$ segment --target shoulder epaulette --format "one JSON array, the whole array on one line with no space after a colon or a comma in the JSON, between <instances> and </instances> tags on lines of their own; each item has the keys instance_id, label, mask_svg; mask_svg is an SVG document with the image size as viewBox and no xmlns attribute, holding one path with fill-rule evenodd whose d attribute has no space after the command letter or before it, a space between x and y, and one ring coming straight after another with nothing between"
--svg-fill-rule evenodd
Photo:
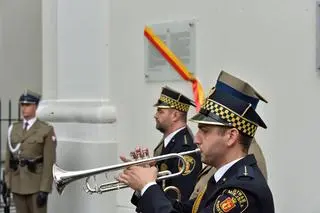
<instances>
[{"instance_id":1,"label":"shoulder epaulette","mask_svg":"<svg viewBox=\"0 0 320 213\"><path fill-rule=\"evenodd\" d=\"M184 141L183 145L188 146L192 146L194 144L192 131L191 131L189 127L187 126L185 130L184 137ZM190 138L186 135L189 134L191 136L191 140L189 139L187 138Z\"/></svg>"},{"instance_id":2,"label":"shoulder epaulette","mask_svg":"<svg viewBox=\"0 0 320 213\"><path fill-rule=\"evenodd\" d=\"M15 121L11 123L12 126L18 124L22 122L22 120L17 120L19 121Z\"/></svg>"},{"instance_id":3,"label":"shoulder epaulette","mask_svg":"<svg viewBox=\"0 0 320 213\"><path fill-rule=\"evenodd\" d=\"M188 138L188 137L185 133L184 135L183 138L184 136L183 146L188 146L188 147L193 145L194 143L193 138L189 139Z\"/></svg>"},{"instance_id":4,"label":"shoulder epaulette","mask_svg":"<svg viewBox=\"0 0 320 213\"><path fill-rule=\"evenodd\" d=\"M49 122L41 120L38 120L40 123L50 127L53 125L49 123Z\"/></svg>"},{"instance_id":5,"label":"shoulder epaulette","mask_svg":"<svg viewBox=\"0 0 320 213\"><path fill-rule=\"evenodd\" d=\"M243 165L245 166L241 166L238 170L238 173L237 178L240 179L254 179L254 171L252 167L247 165Z\"/></svg>"},{"instance_id":6,"label":"shoulder epaulette","mask_svg":"<svg viewBox=\"0 0 320 213\"><path fill-rule=\"evenodd\" d=\"M186 134L184 136L184 145L189 145L188 142Z\"/></svg>"}]
</instances>

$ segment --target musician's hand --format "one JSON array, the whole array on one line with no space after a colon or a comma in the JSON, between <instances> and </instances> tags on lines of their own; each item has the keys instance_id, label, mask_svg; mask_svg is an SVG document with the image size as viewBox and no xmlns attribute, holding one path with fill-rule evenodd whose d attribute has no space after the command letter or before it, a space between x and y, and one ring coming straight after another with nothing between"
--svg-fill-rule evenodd
<instances>
[{"instance_id":1,"label":"musician's hand","mask_svg":"<svg viewBox=\"0 0 320 213\"><path fill-rule=\"evenodd\" d=\"M147 167L135 166L131 166L131 167L125 170L124 171L117 179L121 182L122 182L128 185L133 189L136 190L141 191L144 186L149 183L154 182L156 181L157 175L158 172L156 167Z\"/></svg>"},{"instance_id":2,"label":"musician's hand","mask_svg":"<svg viewBox=\"0 0 320 213\"><path fill-rule=\"evenodd\" d=\"M121 154L120 159L124 162L128 162L133 161L128 158L122 155Z\"/></svg>"},{"instance_id":3,"label":"musician's hand","mask_svg":"<svg viewBox=\"0 0 320 213\"><path fill-rule=\"evenodd\" d=\"M132 160L132 159L130 159L123 155L119 155L121 156L119 157L122 162L132 162L133 160L136 161L139 159L137 158ZM142 164L140 164L138 165L144 167L148 167L155 166L156 165L156 161L150 161L150 162ZM137 155L134 155L134 152L133 152L130 153L130 154L132 158L135 158L133 157ZM145 156L148 158L150 158L150 156Z\"/></svg>"}]
</instances>

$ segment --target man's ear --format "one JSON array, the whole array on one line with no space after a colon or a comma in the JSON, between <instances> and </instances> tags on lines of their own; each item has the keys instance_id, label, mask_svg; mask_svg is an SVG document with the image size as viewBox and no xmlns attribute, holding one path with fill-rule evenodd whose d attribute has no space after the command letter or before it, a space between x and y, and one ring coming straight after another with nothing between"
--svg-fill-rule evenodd
<instances>
[{"instance_id":1,"label":"man's ear","mask_svg":"<svg viewBox=\"0 0 320 213\"><path fill-rule=\"evenodd\" d=\"M230 128L232 129L227 130L226 135L228 138L227 137L228 141L227 144L228 146L232 146L236 144L238 140L240 132L239 133L238 129L234 128Z\"/></svg>"},{"instance_id":2,"label":"man's ear","mask_svg":"<svg viewBox=\"0 0 320 213\"><path fill-rule=\"evenodd\" d=\"M174 121L178 121L180 117L180 112L177 110L173 109L172 114L172 120Z\"/></svg>"}]
</instances>

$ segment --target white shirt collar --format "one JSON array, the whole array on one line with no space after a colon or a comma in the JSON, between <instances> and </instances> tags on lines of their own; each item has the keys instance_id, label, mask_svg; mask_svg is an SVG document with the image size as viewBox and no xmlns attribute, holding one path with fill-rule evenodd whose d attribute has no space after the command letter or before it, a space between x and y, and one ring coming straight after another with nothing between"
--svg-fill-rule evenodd
<instances>
[{"instance_id":1,"label":"white shirt collar","mask_svg":"<svg viewBox=\"0 0 320 213\"><path fill-rule=\"evenodd\" d=\"M180 131L186 127L185 125L184 127L182 127L171 133L164 139L164 147L166 147L174 136L176 134Z\"/></svg>"},{"instance_id":2,"label":"white shirt collar","mask_svg":"<svg viewBox=\"0 0 320 213\"><path fill-rule=\"evenodd\" d=\"M227 170L240 160L244 157L237 159L230 162L226 164L220 168L215 172L214 177L215 181L218 182L221 178L227 171Z\"/></svg>"},{"instance_id":3,"label":"white shirt collar","mask_svg":"<svg viewBox=\"0 0 320 213\"><path fill-rule=\"evenodd\" d=\"M23 127L24 127L26 122L28 122L27 130L29 130L36 121L38 119L35 117L29 120L24 119L23 122Z\"/></svg>"}]
</instances>

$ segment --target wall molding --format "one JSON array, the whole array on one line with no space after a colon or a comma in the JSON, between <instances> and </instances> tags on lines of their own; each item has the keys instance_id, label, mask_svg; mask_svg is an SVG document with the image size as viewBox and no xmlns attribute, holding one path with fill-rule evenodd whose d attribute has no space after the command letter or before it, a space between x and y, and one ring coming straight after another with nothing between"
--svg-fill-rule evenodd
<instances>
[{"instance_id":1,"label":"wall molding","mask_svg":"<svg viewBox=\"0 0 320 213\"><path fill-rule=\"evenodd\" d=\"M116 110L115 106L111 105L108 100L44 100L40 102L37 112L37 115L40 119L51 122L65 122L86 123L99 124L116 123Z\"/></svg>"}]
</instances>

